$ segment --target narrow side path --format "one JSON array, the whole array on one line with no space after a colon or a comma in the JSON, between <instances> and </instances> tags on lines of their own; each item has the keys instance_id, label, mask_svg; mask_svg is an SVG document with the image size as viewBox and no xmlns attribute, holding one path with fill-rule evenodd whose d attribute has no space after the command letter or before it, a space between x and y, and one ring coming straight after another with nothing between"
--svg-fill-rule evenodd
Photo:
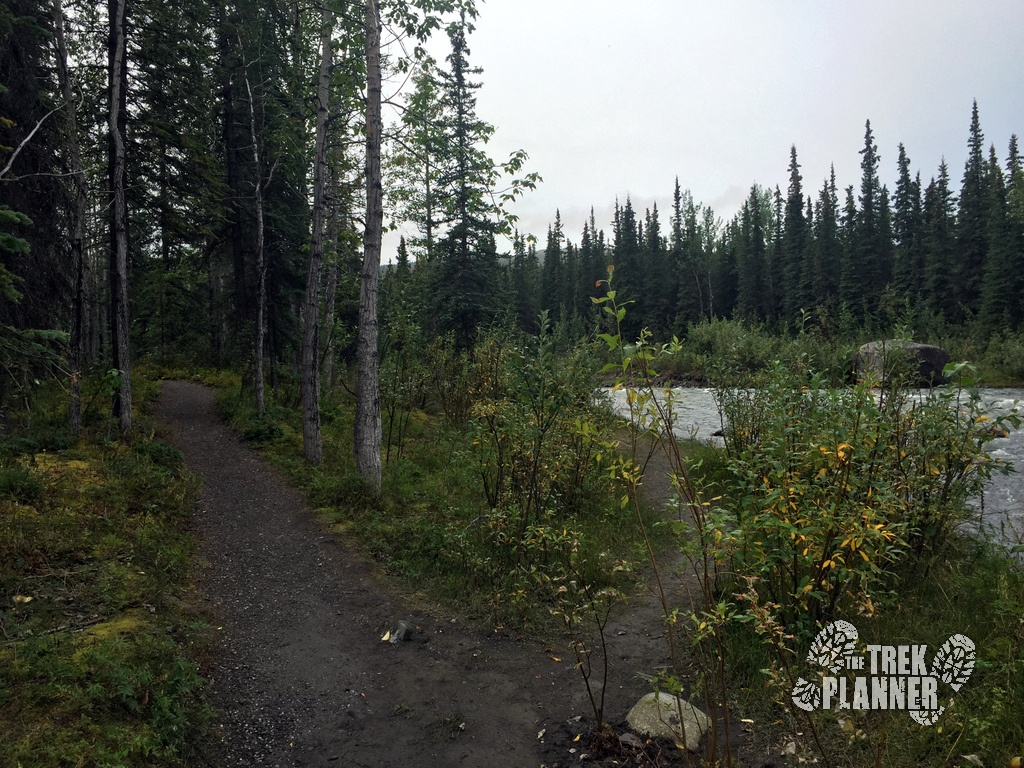
<instances>
[{"instance_id":1,"label":"narrow side path","mask_svg":"<svg viewBox=\"0 0 1024 768\"><path fill-rule=\"evenodd\" d=\"M565 722L588 711L580 684L567 658L555 663L539 646L466 628L450 620L405 613L375 581L369 568L319 527L299 493L233 435L215 416L213 391L196 383L167 381L158 404L158 416L167 423L189 469L203 480L203 491L196 518L203 564L200 581L223 630L209 679L222 738L209 748L208 766L360 766L373 767L490 766L516 768L570 763L563 747L555 758L537 732L566 730ZM411 620L416 627L409 641L393 644L379 642L382 625L397 618Z\"/></svg>"}]
</instances>

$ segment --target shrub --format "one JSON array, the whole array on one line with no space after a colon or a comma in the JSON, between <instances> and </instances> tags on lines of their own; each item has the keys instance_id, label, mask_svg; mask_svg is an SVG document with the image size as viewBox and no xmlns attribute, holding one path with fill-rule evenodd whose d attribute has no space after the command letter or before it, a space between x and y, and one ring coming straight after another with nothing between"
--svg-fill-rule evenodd
<instances>
[{"instance_id":1,"label":"shrub","mask_svg":"<svg viewBox=\"0 0 1024 768\"><path fill-rule=\"evenodd\" d=\"M938 552L957 526L967 518L967 500L978 493L990 473L1007 467L986 455L985 446L1002 427L983 412L977 391L955 385L915 397L900 383L880 392L865 384L844 388L827 388L819 375L801 376L778 366L745 389L722 388L716 393L728 427L725 433L734 483L729 493L735 504L733 526L722 542L737 574L757 578L765 599L777 605L784 625L810 630L840 609L868 601L874 587L888 584L894 568L903 561ZM952 366L947 374L962 372L964 366Z\"/></svg>"}]
</instances>

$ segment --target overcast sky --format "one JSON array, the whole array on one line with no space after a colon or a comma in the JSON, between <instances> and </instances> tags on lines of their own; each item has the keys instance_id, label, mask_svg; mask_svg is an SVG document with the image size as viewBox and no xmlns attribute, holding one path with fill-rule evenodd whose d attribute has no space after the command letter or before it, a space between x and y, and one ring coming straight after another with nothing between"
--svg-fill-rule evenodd
<instances>
[{"instance_id":1,"label":"overcast sky","mask_svg":"<svg viewBox=\"0 0 1024 768\"><path fill-rule=\"evenodd\" d=\"M986 144L994 143L1003 162L1011 133L1024 134L1024 0L486 0L469 41L471 65L482 67L477 114L498 129L487 148L496 161L519 147L530 153L529 169L541 173L545 182L515 206L522 231L537 234L541 244L558 208L568 238L577 243L591 205L599 227L610 233L612 204L629 196L640 213L656 201L666 222L675 178L725 220L735 213L754 182L786 191L790 145L796 145L806 194L816 194L834 162L839 188L859 184L865 120L870 119L881 158L881 179L894 189L898 142L904 142L913 168L928 183L944 155L957 190L963 173L972 101L977 98Z\"/></svg>"}]
</instances>

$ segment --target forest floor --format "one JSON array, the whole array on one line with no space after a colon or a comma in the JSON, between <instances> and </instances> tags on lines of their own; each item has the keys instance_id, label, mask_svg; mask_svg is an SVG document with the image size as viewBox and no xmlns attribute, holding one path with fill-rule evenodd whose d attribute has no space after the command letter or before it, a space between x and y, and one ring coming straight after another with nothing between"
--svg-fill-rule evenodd
<instances>
[{"instance_id":1,"label":"forest floor","mask_svg":"<svg viewBox=\"0 0 1024 768\"><path fill-rule=\"evenodd\" d=\"M471 624L445 611L411 604L367 561L319 523L299 493L216 418L213 390L191 382L165 381L156 414L170 427L172 441L204 485L195 520L200 556L196 579L217 637L206 674L218 726L207 744L199 746L199 766L364 766L368 768L478 766L521 768L579 765L698 765L702 756L681 752L671 744L653 745L596 760L586 754L594 716L566 637L524 637ZM652 595L640 595L629 600L613 617L607 628L610 671L604 718L624 733L626 712L651 686L644 677L669 664L660 605ZM654 458L648 469L647 493L668 496L668 480ZM734 728L729 740L735 750L749 753L739 764L761 766L772 762L750 756L746 735ZM380 639L400 619L414 627L405 641L393 644ZM674 578L673 605L685 605L684 579Z\"/></svg>"}]
</instances>

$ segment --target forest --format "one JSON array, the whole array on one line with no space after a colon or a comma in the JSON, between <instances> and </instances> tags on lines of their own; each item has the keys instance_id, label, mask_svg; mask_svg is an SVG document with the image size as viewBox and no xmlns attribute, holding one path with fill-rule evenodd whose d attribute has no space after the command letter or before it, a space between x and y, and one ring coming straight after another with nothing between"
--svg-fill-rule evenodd
<instances>
[{"instance_id":1,"label":"forest","mask_svg":"<svg viewBox=\"0 0 1024 768\"><path fill-rule=\"evenodd\" d=\"M2 127L6 152L0 196L3 214L4 394L16 387L25 370L60 359L73 370L124 370L119 358L143 357L264 371L255 379L297 376L314 336L327 377L355 358L366 226L363 20L325 9L322 15L283 7L135 7L125 23L118 103L109 102L110 23L96 8L22 2L4 8ZM902 321L916 334L938 338L960 328L981 339L1017 330L1022 318L1017 261L1024 250L1024 183L1016 136L1003 156L986 144L976 104L970 117L967 160L959 186L944 162L925 183L901 144L897 151L898 180L892 192L879 181L881 154L866 123L859 184L842 187L832 174L815 192L801 175L796 146L790 151L788 189L752 187L740 211L725 223L676 181L669 207L635 211L629 198L616 202L613 222L588 221L575 244L556 215L546 234L518 233L509 203L539 181L523 150L498 162L485 153L493 127L476 114L474 93L481 85L467 42L474 9L466 5L446 29L451 52L442 63L431 59L419 47L453 3L385 8L389 29L415 45L384 57L385 81L408 82L397 121L383 130L380 143L387 222L416 233L382 260L381 331L386 338L390 318L411 313L427 339L453 333L457 348L469 348L479 329L506 323L533 332L541 309L574 340L594 332L596 285L613 263L620 292L634 301L625 334L646 328L662 340L714 319L734 319L786 335L812 325L833 336L852 336L869 326Z\"/></svg>"},{"instance_id":2,"label":"forest","mask_svg":"<svg viewBox=\"0 0 1024 768\"><path fill-rule=\"evenodd\" d=\"M545 664L568 658L590 709L551 743L574 755L577 743L624 765L743 765L762 747L830 765L960 765L958 756L1004 764L1024 750L1020 721L1024 588L1019 565L999 545L963 534L986 480L1011 469L991 445L1019 426L1018 413L988 414L976 385L1024 381L1024 164L1015 135L1004 150L986 142L978 103L964 119L968 152L964 169L915 170L903 144L883 156L866 120L859 182L804 179L796 145L791 147L786 190L753 184L739 211L725 221L676 178L663 209L616 199L612 222L588 220L576 239L555 211L545 234L520 231L514 204L544 181L524 148L498 158L487 153L495 128L476 108L485 73L473 65L474 0L369 0L351 3L9 0L0 7L0 656L0 758L13 764L188 765L214 718L203 691L221 619L192 607L198 468L172 443L162 379L195 379L217 388L217 415L300 490L320 521L411 596L498 631L546 639ZM819 628L840 616L855 617L867 640L924 636L934 650L956 631L979 642L977 677L933 732L886 713L808 716L793 707L795 677ZM622 741L604 691L616 674L610 621L646 588L669 649L641 660L660 667L640 684L696 697L713 717L699 758L686 746ZM901 360L892 361L884 391L850 376L851 351L864 341L901 337L944 344L956 357L949 388L914 396ZM720 446L678 439L669 381L711 386L724 422ZM619 419L593 397L601 384L625 391L630 419ZM454 742L463 713L432 711L427 719ZM662 581L689 573L689 602L677 606ZM404 232L394 253L383 252L384 231ZM881 181L885 165L897 172L894 190Z\"/></svg>"}]
</instances>

